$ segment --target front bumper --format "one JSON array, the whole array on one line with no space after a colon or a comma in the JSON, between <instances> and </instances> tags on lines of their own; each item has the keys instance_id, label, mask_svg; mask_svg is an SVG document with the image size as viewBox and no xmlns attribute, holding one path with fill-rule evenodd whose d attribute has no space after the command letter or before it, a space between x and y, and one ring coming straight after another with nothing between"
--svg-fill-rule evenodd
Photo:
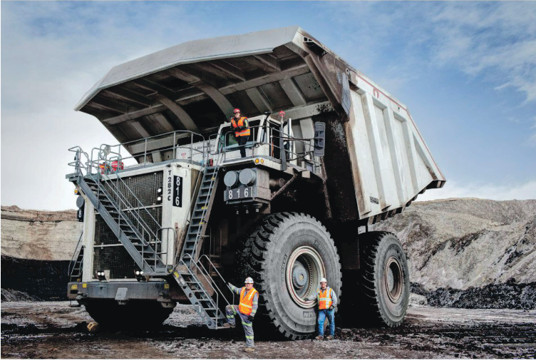
<instances>
[{"instance_id":1,"label":"front bumper","mask_svg":"<svg viewBox=\"0 0 536 360\"><path fill-rule=\"evenodd\" d=\"M130 300L154 300L164 303L174 303L170 296L170 284L164 280L146 281L141 282L135 281L103 281L81 282L68 282L67 295L69 299L78 301L82 303L87 299L113 299L119 302L126 302Z\"/></svg>"}]
</instances>

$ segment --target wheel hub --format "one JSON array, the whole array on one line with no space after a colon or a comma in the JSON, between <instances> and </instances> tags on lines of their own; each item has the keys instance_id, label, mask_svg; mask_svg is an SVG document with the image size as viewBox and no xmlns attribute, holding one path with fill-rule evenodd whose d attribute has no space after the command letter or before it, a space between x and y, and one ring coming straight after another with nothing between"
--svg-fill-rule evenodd
<instances>
[{"instance_id":1,"label":"wheel hub","mask_svg":"<svg viewBox=\"0 0 536 360\"><path fill-rule=\"evenodd\" d=\"M397 302L400 298L402 294L403 286L403 282L402 267L398 260L394 257L390 257L386 263L384 274L384 281L386 290L388 297L393 303Z\"/></svg>"},{"instance_id":2,"label":"wheel hub","mask_svg":"<svg viewBox=\"0 0 536 360\"><path fill-rule=\"evenodd\" d=\"M325 276L325 267L322 259L318 252L313 248L309 246L302 246L297 248L291 253L286 269L286 276L287 289L294 302L303 308L311 308L315 306L316 294L316 290L320 279Z\"/></svg>"},{"instance_id":3,"label":"wheel hub","mask_svg":"<svg viewBox=\"0 0 536 360\"><path fill-rule=\"evenodd\" d=\"M298 289L301 289L305 287L305 286L309 281L309 276L308 272L304 266L301 262L296 262L293 268L292 281L293 279L293 286Z\"/></svg>"}]
</instances>

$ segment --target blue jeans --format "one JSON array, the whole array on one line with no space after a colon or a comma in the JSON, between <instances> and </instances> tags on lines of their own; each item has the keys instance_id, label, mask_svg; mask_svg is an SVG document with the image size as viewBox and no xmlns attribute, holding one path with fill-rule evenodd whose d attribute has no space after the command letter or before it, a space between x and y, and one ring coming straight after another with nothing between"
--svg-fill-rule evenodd
<instances>
[{"instance_id":1,"label":"blue jeans","mask_svg":"<svg viewBox=\"0 0 536 360\"><path fill-rule=\"evenodd\" d=\"M327 316L329 323L329 331L331 336L335 336L335 327L334 314L334 310L330 310L326 309L327 310L319 310L318 319L318 334L321 336L325 335L324 334L324 323Z\"/></svg>"}]
</instances>

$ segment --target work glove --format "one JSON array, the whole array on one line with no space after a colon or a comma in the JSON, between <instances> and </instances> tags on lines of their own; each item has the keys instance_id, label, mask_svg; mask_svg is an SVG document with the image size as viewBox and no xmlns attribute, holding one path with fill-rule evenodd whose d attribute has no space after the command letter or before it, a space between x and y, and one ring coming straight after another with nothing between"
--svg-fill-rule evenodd
<instances>
[{"instance_id":1,"label":"work glove","mask_svg":"<svg viewBox=\"0 0 536 360\"><path fill-rule=\"evenodd\" d=\"M251 323L252 322L254 318L254 316L250 315L249 314L248 319Z\"/></svg>"}]
</instances>

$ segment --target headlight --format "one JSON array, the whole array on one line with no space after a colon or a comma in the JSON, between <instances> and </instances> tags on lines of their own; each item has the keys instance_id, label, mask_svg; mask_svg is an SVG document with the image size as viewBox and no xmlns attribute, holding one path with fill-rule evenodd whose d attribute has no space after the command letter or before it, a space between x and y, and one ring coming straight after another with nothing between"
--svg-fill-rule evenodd
<instances>
[{"instance_id":1,"label":"headlight","mask_svg":"<svg viewBox=\"0 0 536 360\"><path fill-rule=\"evenodd\" d=\"M256 177L256 172L252 169L247 168L249 169L244 169L240 171L239 178L240 183L247 186L252 184L255 183Z\"/></svg>"},{"instance_id":2,"label":"headlight","mask_svg":"<svg viewBox=\"0 0 536 360\"><path fill-rule=\"evenodd\" d=\"M225 174L224 179L224 184L228 187L232 187L236 185L238 181L238 173L235 171L229 171Z\"/></svg>"}]
</instances>

